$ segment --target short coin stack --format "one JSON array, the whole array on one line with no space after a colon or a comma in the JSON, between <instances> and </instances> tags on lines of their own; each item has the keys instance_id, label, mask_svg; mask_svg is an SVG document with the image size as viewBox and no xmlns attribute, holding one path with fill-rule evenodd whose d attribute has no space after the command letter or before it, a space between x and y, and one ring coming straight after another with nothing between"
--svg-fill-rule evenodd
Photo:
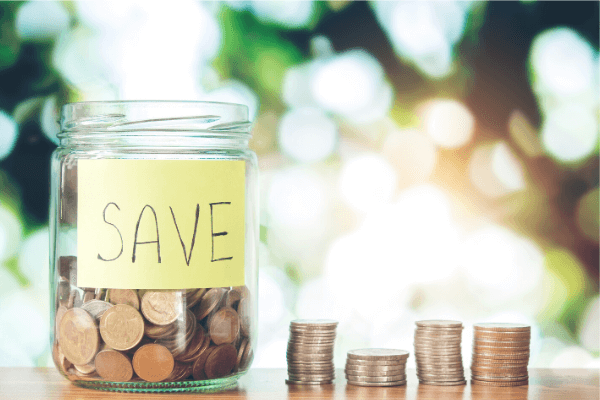
<instances>
[{"instance_id":1,"label":"short coin stack","mask_svg":"<svg viewBox=\"0 0 600 400\"><path fill-rule=\"evenodd\" d=\"M335 377L335 371L333 359L334 344L338 322L333 320L293 320L291 324L287 352L288 374L287 384L302 384L309 385L328 384L332 383Z\"/></svg>"},{"instance_id":2,"label":"short coin stack","mask_svg":"<svg viewBox=\"0 0 600 400\"><path fill-rule=\"evenodd\" d=\"M478 384L496 386L519 386L528 384L528 365L530 350L530 326L521 324L499 323L483 323L474 325L474 332L473 351L471 369L472 384Z\"/></svg>"},{"instance_id":3,"label":"short coin stack","mask_svg":"<svg viewBox=\"0 0 600 400\"><path fill-rule=\"evenodd\" d=\"M437 320L416 321L417 326L415 331L414 344L418 379L421 384L444 386L459 385L466 384L462 362L461 345L463 324L459 321Z\"/></svg>"},{"instance_id":4,"label":"short coin stack","mask_svg":"<svg viewBox=\"0 0 600 400\"><path fill-rule=\"evenodd\" d=\"M348 384L360 386L397 386L406 384L406 362L409 356L408 352L403 350L385 349L374 348L370 349L361 349L349 351L347 357L345 372Z\"/></svg>"}]
</instances>

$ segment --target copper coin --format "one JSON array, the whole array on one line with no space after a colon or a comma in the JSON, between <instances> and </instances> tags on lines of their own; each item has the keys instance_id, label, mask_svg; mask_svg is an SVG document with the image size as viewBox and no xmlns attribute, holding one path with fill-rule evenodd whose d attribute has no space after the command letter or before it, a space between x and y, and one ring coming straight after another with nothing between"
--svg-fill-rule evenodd
<instances>
[{"instance_id":1,"label":"copper coin","mask_svg":"<svg viewBox=\"0 0 600 400\"><path fill-rule=\"evenodd\" d=\"M82 374L89 375L97 371L93 362L87 364L81 365L74 364L73 367Z\"/></svg>"},{"instance_id":2,"label":"copper coin","mask_svg":"<svg viewBox=\"0 0 600 400\"><path fill-rule=\"evenodd\" d=\"M243 285L244 286L235 286L231 288L233 289L240 293L242 299L247 298L250 296L250 292L247 286Z\"/></svg>"},{"instance_id":3,"label":"copper coin","mask_svg":"<svg viewBox=\"0 0 600 400\"><path fill-rule=\"evenodd\" d=\"M297 381L304 381L327 380L331 380L335 378L335 374L330 373L326 374L300 374L288 373L288 375L289 379Z\"/></svg>"},{"instance_id":4,"label":"copper coin","mask_svg":"<svg viewBox=\"0 0 600 400\"><path fill-rule=\"evenodd\" d=\"M243 336L248 337L250 336L251 322L251 308L250 301L251 301L250 297L244 297L242 294L242 298L238 305L238 309L237 309L240 321L240 331Z\"/></svg>"},{"instance_id":5,"label":"copper coin","mask_svg":"<svg viewBox=\"0 0 600 400\"><path fill-rule=\"evenodd\" d=\"M196 380L203 380L207 379L205 372L205 367L208 356L213 352L216 347L217 346L207 347L207 349L201 353L194 363L192 369L193 378Z\"/></svg>"},{"instance_id":6,"label":"copper coin","mask_svg":"<svg viewBox=\"0 0 600 400\"><path fill-rule=\"evenodd\" d=\"M199 288L201 289L187 289L186 292L186 304L187 308L191 308L198 304L208 289L204 288Z\"/></svg>"},{"instance_id":7,"label":"copper coin","mask_svg":"<svg viewBox=\"0 0 600 400\"><path fill-rule=\"evenodd\" d=\"M347 357L350 359L381 361L388 360L403 360L409 358L409 352L402 350L393 349L373 348L369 348L365 349L360 349L352 350L347 353Z\"/></svg>"},{"instance_id":8,"label":"copper coin","mask_svg":"<svg viewBox=\"0 0 600 400\"><path fill-rule=\"evenodd\" d=\"M496 382L480 381L472 378L471 382L472 384L477 385L493 386L502 387L508 387L519 386L528 385L528 379L520 381L506 382Z\"/></svg>"},{"instance_id":9,"label":"copper coin","mask_svg":"<svg viewBox=\"0 0 600 400\"><path fill-rule=\"evenodd\" d=\"M478 323L473 325L476 331L488 331L511 332L528 332L531 330L531 326L525 324L511 323Z\"/></svg>"},{"instance_id":10,"label":"copper coin","mask_svg":"<svg viewBox=\"0 0 600 400\"><path fill-rule=\"evenodd\" d=\"M238 371L240 366L243 355L246 347L248 343L248 339L246 338L244 338L241 343L238 350L238 353L236 361L236 365L234 369L234 371Z\"/></svg>"},{"instance_id":11,"label":"copper coin","mask_svg":"<svg viewBox=\"0 0 600 400\"><path fill-rule=\"evenodd\" d=\"M206 364L204 367L204 372L209 380L210 379L219 378L230 374L234 367L237 360L237 351L233 345L229 344L223 344L216 347L214 351L210 354L206 360Z\"/></svg>"},{"instance_id":12,"label":"copper coin","mask_svg":"<svg viewBox=\"0 0 600 400\"><path fill-rule=\"evenodd\" d=\"M133 373L133 369L130 358L116 350L109 349L100 351L96 356L95 361L96 372L105 380L117 382L126 382L132 379Z\"/></svg>"},{"instance_id":13,"label":"copper coin","mask_svg":"<svg viewBox=\"0 0 600 400\"><path fill-rule=\"evenodd\" d=\"M138 295L136 291L131 289L108 289L106 295L106 301L114 305L121 304L126 304L131 306L138 310L139 310L140 306Z\"/></svg>"},{"instance_id":14,"label":"copper coin","mask_svg":"<svg viewBox=\"0 0 600 400\"><path fill-rule=\"evenodd\" d=\"M199 355L200 350L205 340L205 331L201 326L197 326L192 339L184 352L175 358L179 361L184 362L191 362L195 361L195 357Z\"/></svg>"},{"instance_id":15,"label":"copper coin","mask_svg":"<svg viewBox=\"0 0 600 400\"><path fill-rule=\"evenodd\" d=\"M100 339L95 321L89 313L79 308L72 308L65 313L61 321L59 328L59 343L62 351L65 356L71 363L76 364L83 365L91 362L98 351L100 344Z\"/></svg>"},{"instance_id":16,"label":"copper coin","mask_svg":"<svg viewBox=\"0 0 600 400\"><path fill-rule=\"evenodd\" d=\"M109 346L116 350L127 350L132 348L140 342L144 334L144 322L142 317L138 311L133 307L125 304L118 304L105 311L100 319L100 332L103 339Z\"/></svg>"},{"instance_id":17,"label":"copper coin","mask_svg":"<svg viewBox=\"0 0 600 400\"><path fill-rule=\"evenodd\" d=\"M174 366L174 359L170 351L162 345L152 343L140 347L135 353L133 357L133 368L136 374L145 381L152 382L159 382L167 378L173 370Z\"/></svg>"},{"instance_id":18,"label":"copper coin","mask_svg":"<svg viewBox=\"0 0 600 400\"><path fill-rule=\"evenodd\" d=\"M223 307L210 318L209 327L209 333L214 343L218 345L223 344L232 343L237 337L239 333L240 324L237 312L233 308L227 307Z\"/></svg>"},{"instance_id":19,"label":"copper coin","mask_svg":"<svg viewBox=\"0 0 600 400\"><path fill-rule=\"evenodd\" d=\"M52 355L55 365L59 367L59 370L66 374L68 369L72 367L73 364L67 360L62 351L57 341L55 341L53 346Z\"/></svg>"},{"instance_id":20,"label":"copper coin","mask_svg":"<svg viewBox=\"0 0 600 400\"><path fill-rule=\"evenodd\" d=\"M240 364L240 370L244 370L248 368L253 359L253 351L252 346L250 341L249 341L246 346L244 350Z\"/></svg>"},{"instance_id":21,"label":"copper coin","mask_svg":"<svg viewBox=\"0 0 600 400\"><path fill-rule=\"evenodd\" d=\"M239 303L240 302L242 298L241 293L234 289L230 289L226 294L225 300L225 304L227 307L231 307L232 309L237 310Z\"/></svg>"},{"instance_id":22,"label":"copper coin","mask_svg":"<svg viewBox=\"0 0 600 400\"><path fill-rule=\"evenodd\" d=\"M224 288L212 288L206 292L202 298L198 307L195 313L198 320L202 320L207 316L218 306L222 299L225 292Z\"/></svg>"},{"instance_id":23,"label":"copper coin","mask_svg":"<svg viewBox=\"0 0 600 400\"><path fill-rule=\"evenodd\" d=\"M92 300L83 304L81 308L87 311L94 319L99 320L105 311L114 306L107 302L99 300Z\"/></svg>"},{"instance_id":24,"label":"copper coin","mask_svg":"<svg viewBox=\"0 0 600 400\"><path fill-rule=\"evenodd\" d=\"M169 325L182 315L183 311L182 293L177 291L159 292L161 291L148 291L143 296L141 306L142 312L148 321L155 325Z\"/></svg>"}]
</instances>

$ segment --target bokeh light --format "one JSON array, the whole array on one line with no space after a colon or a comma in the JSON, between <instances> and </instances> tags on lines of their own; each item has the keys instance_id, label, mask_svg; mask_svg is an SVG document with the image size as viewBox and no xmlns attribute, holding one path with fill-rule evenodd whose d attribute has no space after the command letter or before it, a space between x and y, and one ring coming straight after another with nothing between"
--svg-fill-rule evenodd
<instances>
[{"instance_id":1,"label":"bokeh light","mask_svg":"<svg viewBox=\"0 0 600 400\"><path fill-rule=\"evenodd\" d=\"M307 107L290 110L283 115L280 122L278 132L278 139L279 145L282 151L293 159L300 162L310 163L324 160L334 152L338 137L338 129L336 123L325 113L317 108L310 108Z\"/></svg>"},{"instance_id":2,"label":"bokeh light","mask_svg":"<svg viewBox=\"0 0 600 400\"><path fill-rule=\"evenodd\" d=\"M598 242L600 233L599 222L599 188L597 187L589 191L583 196L581 197L577 206L577 221L580 231L590 240Z\"/></svg>"},{"instance_id":3,"label":"bokeh light","mask_svg":"<svg viewBox=\"0 0 600 400\"><path fill-rule=\"evenodd\" d=\"M20 38L24 40L37 41L44 41L51 40L58 36L61 32L67 29L70 21L69 15L66 9L57 1L49 0L51 1L29 1L19 7L16 18L15 27Z\"/></svg>"},{"instance_id":4,"label":"bokeh light","mask_svg":"<svg viewBox=\"0 0 600 400\"><path fill-rule=\"evenodd\" d=\"M526 185L522 163L504 141L483 145L478 147L474 150L469 163L469 174L472 184L482 193L489 197L494 198L508 195L525 189Z\"/></svg>"},{"instance_id":5,"label":"bokeh light","mask_svg":"<svg viewBox=\"0 0 600 400\"><path fill-rule=\"evenodd\" d=\"M392 166L382 157L376 154L365 154L356 157L348 161L343 167L340 174L339 186L342 197L346 202L350 206L357 210L365 212L383 205L391 199L396 187L396 173Z\"/></svg>"},{"instance_id":6,"label":"bokeh light","mask_svg":"<svg viewBox=\"0 0 600 400\"><path fill-rule=\"evenodd\" d=\"M14 147L17 140L18 135L19 131L18 126L14 119L4 111L0 109L0 133L1 131L0 140L0 160L4 158L10 154Z\"/></svg>"},{"instance_id":7,"label":"bokeh light","mask_svg":"<svg viewBox=\"0 0 600 400\"><path fill-rule=\"evenodd\" d=\"M442 147L449 148L455 148L460 147L468 143L474 134L475 122L473 115L465 105L458 101L450 99L435 99L424 105L423 116L424 130L433 140L437 144Z\"/></svg>"},{"instance_id":8,"label":"bokeh light","mask_svg":"<svg viewBox=\"0 0 600 400\"><path fill-rule=\"evenodd\" d=\"M401 181L407 183L421 182L426 180L430 177L434 170L437 162L437 150L434 142L429 136L415 130L396 130L389 132L385 139L382 151L388 161L396 170L398 176Z\"/></svg>"}]
</instances>

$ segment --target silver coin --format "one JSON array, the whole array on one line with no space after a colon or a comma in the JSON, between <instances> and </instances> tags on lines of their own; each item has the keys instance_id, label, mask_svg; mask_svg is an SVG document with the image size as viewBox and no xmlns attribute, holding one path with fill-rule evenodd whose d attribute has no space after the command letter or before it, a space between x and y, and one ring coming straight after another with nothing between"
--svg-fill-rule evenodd
<instances>
[{"instance_id":1,"label":"silver coin","mask_svg":"<svg viewBox=\"0 0 600 400\"><path fill-rule=\"evenodd\" d=\"M407 366L403 365L381 366L358 366L350 364L346 364L345 368L346 370L361 371L383 372L390 371L405 370Z\"/></svg>"},{"instance_id":2,"label":"silver coin","mask_svg":"<svg viewBox=\"0 0 600 400\"><path fill-rule=\"evenodd\" d=\"M324 381L299 381L288 379L285 380L286 384L299 385L319 385L332 384L334 380Z\"/></svg>"},{"instance_id":3,"label":"silver coin","mask_svg":"<svg viewBox=\"0 0 600 400\"><path fill-rule=\"evenodd\" d=\"M371 360L375 361L407 359L409 356L409 352L404 350L391 349L373 348L368 348L366 349L360 349L352 350L347 353L347 358L351 359L366 360Z\"/></svg>"},{"instance_id":4,"label":"silver coin","mask_svg":"<svg viewBox=\"0 0 600 400\"><path fill-rule=\"evenodd\" d=\"M359 381L347 380L347 383L350 385L359 386L372 387L401 386L406 384L406 380L387 382L363 382Z\"/></svg>"},{"instance_id":5,"label":"silver coin","mask_svg":"<svg viewBox=\"0 0 600 400\"><path fill-rule=\"evenodd\" d=\"M104 301L98 300L91 300L82 304L81 308L88 312L94 319L98 320L101 318L105 311L114 306L112 304Z\"/></svg>"},{"instance_id":6,"label":"silver coin","mask_svg":"<svg viewBox=\"0 0 600 400\"><path fill-rule=\"evenodd\" d=\"M354 375L350 375L346 373L346 378L349 380L361 382L384 382L395 381L406 380L406 374L402 374L383 376L374 376Z\"/></svg>"},{"instance_id":7,"label":"silver coin","mask_svg":"<svg viewBox=\"0 0 600 400\"><path fill-rule=\"evenodd\" d=\"M466 380L460 381L449 382L431 381L419 380L419 384L438 386L453 386L464 385L466 384Z\"/></svg>"},{"instance_id":8,"label":"silver coin","mask_svg":"<svg viewBox=\"0 0 600 400\"><path fill-rule=\"evenodd\" d=\"M440 328L462 328L463 326L462 321L447 320L422 320L420 321L416 321L416 325L419 327Z\"/></svg>"}]
</instances>

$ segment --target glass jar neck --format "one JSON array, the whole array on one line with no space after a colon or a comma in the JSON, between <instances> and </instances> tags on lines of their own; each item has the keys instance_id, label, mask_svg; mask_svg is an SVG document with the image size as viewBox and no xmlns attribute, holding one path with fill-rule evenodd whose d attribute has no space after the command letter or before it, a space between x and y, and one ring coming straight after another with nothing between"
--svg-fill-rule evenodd
<instances>
[{"instance_id":1,"label":"glass jar neck","mask_svg":"<svg viewBox=\"0 0 600 400\"><path fill-rule=\"evenodd\" d=\"M61 131L58 135L61 147L75 148L80 147L131 148L161 148L168 147L185 148L246 149L251 136L250 131L251 124L248 118L248 110L246 106L236 104L201 102L156 101L113 101L109 102L89 102L73 103L63 106L61 113Z\"/></svg>"}]
</instances>

